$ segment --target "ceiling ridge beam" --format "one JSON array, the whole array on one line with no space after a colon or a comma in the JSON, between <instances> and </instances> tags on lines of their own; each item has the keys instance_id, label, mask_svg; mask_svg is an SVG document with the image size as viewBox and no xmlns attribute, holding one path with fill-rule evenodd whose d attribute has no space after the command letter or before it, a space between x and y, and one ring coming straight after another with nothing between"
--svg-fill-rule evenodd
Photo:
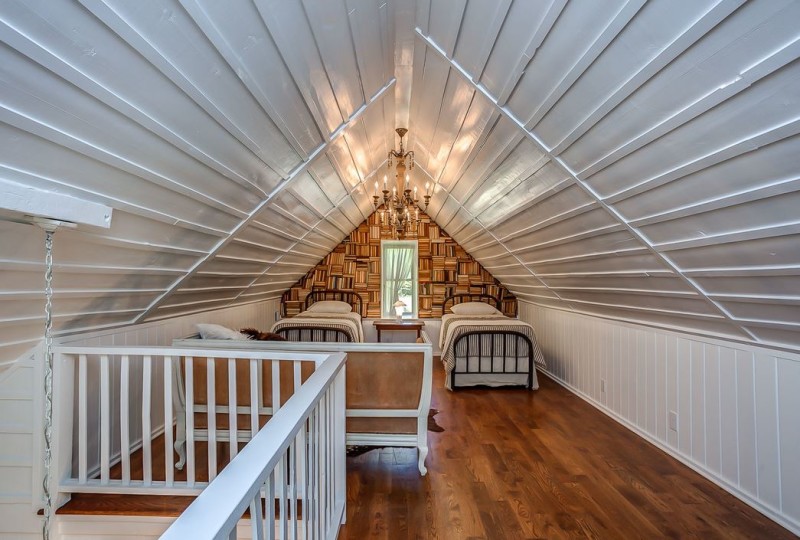
<instances>
[{"instance_id":1,"label":"ceiling ridge beam","mask_svg":"<svg viewBox=\"0 0 800 540\"><path fill-rule=\"evenodd\" d=\"M558 156L540 140L538 136L527 128L524 123L505 107L499 105L496 98L482 85L473 81L465 70L445 53L431 38L423 34L420 29L416 28L415 33L420 40L449 64L452 70L459 74L491 103L500 113L517 126L536 147L550 156L552 162L558 166L586 195L595 200L598 205L616 220L658 260L703 299L731 325L737 330L745 334L757 343L761 342L757 336L735 320L732 314L719 303L707 295L703 288L691 278L683 274L682 270L668 257L651 244L644 234L630 224L616 209L612 207L593 189L579 178L578 174L574 171Z\"/></svg>"},{"instance_id":2,"label":"ceiling ridge beam","mask_svg":"<svg viewBox=\"0 0 800 540\"><path fill-rule=\"evenodd\" d=\"M219 242L203 257L199 260L183 275L170 286L163 294L158 297L143 311L134 319L133 324L142 322L148 315L152 313L168 298L174 294L189 279L195 275L206 262L210 261L224 248L233 241L236 235L246 228L250 223L254 222L259 214L272 200L298 177L305 172L314 160L325 153L332 143L344 133L346 127L356 121L369 107L378 102L394 87L396 80L392 78L366 103L361 106L358 110L329 136L327 141L318 146L310 155L291 172L289 176L274 188L270 194L259 203L257 207Z\"/></svg>"}]
</instances>

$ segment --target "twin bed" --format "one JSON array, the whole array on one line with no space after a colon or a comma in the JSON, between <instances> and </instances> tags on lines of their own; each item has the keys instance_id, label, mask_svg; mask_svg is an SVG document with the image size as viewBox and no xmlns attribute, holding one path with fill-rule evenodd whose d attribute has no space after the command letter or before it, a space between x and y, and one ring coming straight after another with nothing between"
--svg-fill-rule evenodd
<instances>
[{"instance_id":1,"label":"twin bed","mask_svg":"<svg viewBox=\"0 0 800 540\"><path fill-rule=\"evenodd\" d=\"M316 290L309 293L305 300L304 310L294 317L282 319L273 325L271 332L279 335L288 341L299 342L323 342L360 343L364 342L364 337L361 316L363 302L361 297L358 293L333 290Z\"/></svg>"},{"instance_id":2,"label":"twin bed","mask_svg":"<svg viewBox=\"0 0 800 540\"><path fill-rule=\"evenodd\" d=\"M523 386L530 389L539 389L534 364L545 367L544 358L531 326L517 319L504 316L500 310L500 300L487 294L458 294L446 298L444 302L442 324L439 343L442 353L441 359L447 374L445 385L450 389L469 386Z\"/></svg>"},{"instance_id":3,"label":"twin bed","mask_svg":"<svg viewBox=\"0 0 800 540\"><path fill-rule=\"evenodd\" d=\"M500 310L500 300L487 294L457 294L445 298L439 344L446 373L446 387L452 389L469 386L523 386L530 389L538 389L535 365L545 367L544 358L531 326L517 319L504 316ZM363 302L359 293L333 290L315 290L306 297L304 311L294 317L280 320L271 330L289 341L359 343L364 341L361 317Z\"/></svg>"}]
</instances>

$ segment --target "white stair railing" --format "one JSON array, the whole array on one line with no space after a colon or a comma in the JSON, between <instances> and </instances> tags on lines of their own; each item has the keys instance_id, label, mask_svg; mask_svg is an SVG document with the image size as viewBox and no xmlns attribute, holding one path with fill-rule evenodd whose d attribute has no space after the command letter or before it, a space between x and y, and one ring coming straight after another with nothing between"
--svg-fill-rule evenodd
<instances>
[{"instance_id":1,"label":"white stair railing","mask_svg":"<svg viewBox=\"0 0 800 540\"><path fill-rule=\"evenodd\" d=\"M334 539L345 516L345 386L344 353L335 353L319 365L314 373L169 528L162 536L161 540L206 539L237 539L237 525L249 508L250 537L257 539L275 538ZM307 471L302 480L297 471Z\"/></svg>"},{"instance_id":2,"label":"white stair railing","mask_svg":"<svg viewBox=\"0 0 800 540\"><path fill-rule=\"evenodd\" d=\"M59 347L54 352L54 469L50 492L59 493L58 503L63 503L70 493L83 492L176 495L199 494L217 474L218 462L225 463L237 455L240 443L248 442L264 422L288 404L287 394L300 388L304 366L312 362L318 368L332 358L344 355L271 351L238 351L141 347ZM292 471L301 487L307 477L305 463ZM272 388L268 396L262 395L265 376ZM290 380L281 388L281 373L288 371ZM306 445L306 430L301 430L299 443ZM197 455L196 449L203 450L203 455ZM284 479L279 469L278 480Z\"/></svg>"}]
</instances>

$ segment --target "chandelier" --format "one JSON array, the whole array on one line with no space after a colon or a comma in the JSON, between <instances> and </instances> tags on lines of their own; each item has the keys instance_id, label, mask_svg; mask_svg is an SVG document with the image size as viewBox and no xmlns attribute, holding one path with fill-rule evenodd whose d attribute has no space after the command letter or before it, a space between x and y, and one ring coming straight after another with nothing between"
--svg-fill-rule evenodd
<instances>
[{"instance_id":1,"label":"chandelier","mask_svg":"<svg viewBox=\"0 0 800 540\"><path fill-rule=\"evenodd\" d=\"M390 150L388 154L388 168L395 166L395 185L389 190L386 175L383 181L382 199L378 191L379 185L376 180L374 187L373 202L374 210L379 211L381 226L390 228L394 237L402 237L409 233L418 231L419 221L419 212L417 192L417 187L411 189L409 172L414 168L414 151L404 152L403 136L409 131L405 128L396 128L396 132L400 138L400 151ZM430 182L425 184L424 204L426 211L430 200Z\"/></svg>"}]
</instances>

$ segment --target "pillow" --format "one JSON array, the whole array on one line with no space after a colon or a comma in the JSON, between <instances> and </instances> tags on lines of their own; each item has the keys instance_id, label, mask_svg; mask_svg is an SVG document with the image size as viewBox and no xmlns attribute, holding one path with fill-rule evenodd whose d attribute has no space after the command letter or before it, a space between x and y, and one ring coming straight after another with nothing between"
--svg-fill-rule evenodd
<instances>
[{"instance_id":1,"label":"pillow","mask_svg":"<svg viewBox=\"0 0 800 540\"><path fill-rule=\"evenodd\" d=\"M327 313L348 313L352 311L352 306L346 302L340 301L318 301L309 306L307 310L308 312Z\"/></svg>"},{"instance_id":2,"label":"pillow","mask_svg":"<svg viewBox=\"0 0 800 540\"><path fill-rule=\"evenodd\" d=\"M249 340L250 336L217 324L207 324L199 323L195 325L202 339L212 339L235 340Z\"/></svg>"},{"instance_id":3,"label":"pillow","mask_svg":"<svg viewBox=\"0 0 800 540\"><path fill-rule=\"evenodd\" d=\"M494 306L481 302L465 302L451 306L451 310L454 314L463 315L487 315L502 314Z\"/></svg>"}]
</instances>

